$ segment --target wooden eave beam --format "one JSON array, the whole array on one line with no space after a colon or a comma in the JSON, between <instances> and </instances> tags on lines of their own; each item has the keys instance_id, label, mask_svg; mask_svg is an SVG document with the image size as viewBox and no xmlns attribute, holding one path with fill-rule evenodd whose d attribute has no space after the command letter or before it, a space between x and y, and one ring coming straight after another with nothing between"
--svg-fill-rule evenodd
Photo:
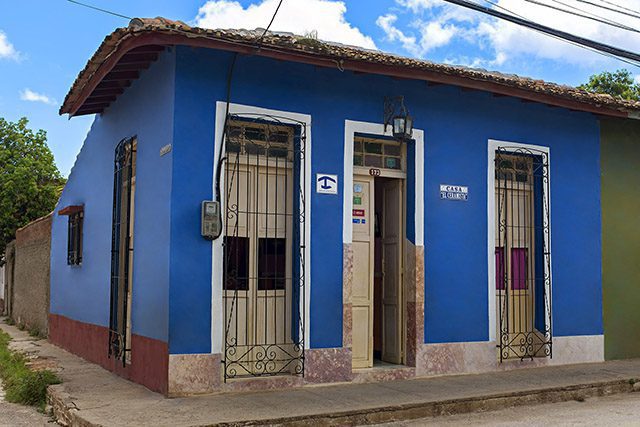
<instances>
[{"instance_id":1,"label":"wooden eave beam","mask_svg":"<svg viewBox=\"0 0 640 427\"><path fill-rule=\"evenodd\" d=\"M83 105L95 104L108 103L115 101L117 97L115 95L109 96L93 96L93 95L88 98L87 99Z\"/></svg>"},{"instance_id":2,"label":"wooden eave beam","mask_svg":"<svg viewBox=\"0 0 640 427\"><path fill-rule=\"evenodd\" d=\"M129 86L130 85L130 81L126 80L127 81L103 81L98 85L96 86L96 90L114 88L125 88Z\"/></svg>"},{"instance_id":3,"label":"wooden eave beam","mask_svg":"<svg viewBox=\"0 0 640 427\"><path fill-rule=\"evenodd\" d=\"M94 103L92 104L84 104L81 110L88 110L103 109L109 106L112 103Z\"/></svg>"},{"instance_id":4,"label":"wooden eave beam","mask_svg":"<svg viewBox=\"0 0 640 427\"><path fill-rule=\"evenodd\" d=\"M58 215L62 216L75 214L76 213L84 211L84 205L70 205L63 208L58 211Z\"/></svg>"},{"instance_id":5,"label":"wooden eave beam","mask_svg":"<svg viewBox=\"0 0 640 427\"><path fill-rule=\"evenodd\" d=\"M141 70L146 69L150 66L151 62L141 62L137 63L118 63L111 72L130 71L137 71Z\"/></svg>"},{"instance_id":6,"label":"wooden eave beam","mask_svg":"<svg viewBox=\"0 0 640 427\"><path fill-rule=\"evenodd\" d=\"M128 53L123 55L119 62L120 63L130 63L151 62L156 61L158 57L158 53Z\"/></svg>"},{"instance_id":7,"label":"wooden eave beam","mask_svg":"<svg viewBox=\"0 0 640 427\"><path fill-rule=\"evenodd\" d=\"M99 67L66 111L72 116L79 110L84 101L101 82L106 78L122 56L132 51L141 52L147 48L157 52L163 46L181 45L208 48L262 56L270 58L332 68L338 67L336 60L340 59L340 68L345 70L419 80L426 80L432 83L439 83L451 85L514 97L571 109L617 117L628 117L629 113L611 108L597 106L587 103L536 92L495 82L439 73L434 71L400 66L374 63L348 58L338 58L302 52L286 51L280 48L264 45L257 49L253 46L238 42L218 40L204 37L187 36L183 34L150 31L136 36L123 37L118 47ZM118 80L112 75L111 80Z\"/></svg>"},{"instance_id":8,"label":"wooden eave beam","mask_svg":"<svg viewBox=\"0 0 640 427\"><path fill-rule=\"evenodd\" d=\"M160 52L166 49L166 46L158 44L159 45L154 45L144 44L146 45L141 45L133 49L131 49L131 53L155 53Z\"/></svg>"},{"instance_id":9,"label":"wooden eave beam","mask_svg":"<svg viewBox=\"0 0 640 427\"><path fill-rule=\"evenodd\" d=\"M139 71L111 71L104 77L104 81L112 81L131 80L136 80L139 76Z\"/></svg>"},{"instance_id":10,"label":"wooden eave beam","mask_svg":"<svg viewBox=\"0 0 640 427\"><path fill-rule=\"evenodd\" d=\"M92 93L90 97L111 96L116 96L121 94L124 92L124 88L120 87L121 88L114 88L102 89L96 88Z\"/></svg>"}]
</instances>

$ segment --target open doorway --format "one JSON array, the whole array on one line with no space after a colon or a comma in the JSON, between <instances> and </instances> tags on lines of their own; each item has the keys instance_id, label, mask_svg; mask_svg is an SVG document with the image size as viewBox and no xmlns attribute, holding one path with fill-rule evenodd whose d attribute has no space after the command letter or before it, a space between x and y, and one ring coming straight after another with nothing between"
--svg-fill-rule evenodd
<instances>
[{"instance_id":1,"label":"open doorway","mask_svg":"<svg viewBox=\"0 0 640 427\"><path fill-rule=\"evenodd\" d=\"M405 148L396 141L355 137L354 145L353 209L352 216L353 233L352 238L353 262L352 303L352 365L354 369L404 364L405 344L403 279L405 196Z\"/></svg>"},{"instance_id":2,"label":"open doorway","mask_svg":"<svg viewBox=\"0 0 640 427\"><path fill-rule=\"evenodd\" d=\"M373 354L374 365L387 363L396 364L403 363L403 351L402 305L402 208L403 204L402 189L402 181L399 179L378 177L374 179L375 196L374 201L374 312Z\"/></svg>"}]
</instances>

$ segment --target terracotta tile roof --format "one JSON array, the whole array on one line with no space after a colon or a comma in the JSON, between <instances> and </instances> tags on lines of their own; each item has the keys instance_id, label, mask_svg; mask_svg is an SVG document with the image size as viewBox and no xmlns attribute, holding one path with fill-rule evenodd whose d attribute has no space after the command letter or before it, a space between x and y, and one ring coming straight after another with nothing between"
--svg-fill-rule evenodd
<instances>
[{"instance_id":1,"label":"terracotta tile roof","mask_svg":"<svg viewBox=\"0 0 640 427\"><path fill-rule=\"evenodd\" d=\"M119 28L105 38L101 45L75 80L60 109L60 114L69 113L74 116L79 111L93 111L83 104L103 78L118 63L118 59L133 49L148 46L186 45L216 48L344 69L454 85L496 93L598 114L626 117L640 118L640 102L629 101L602 94L595 94L564 85L486 70L443 64L333 43L282 33L270 32L261 40L259 50L255 45L263 31L208 29L192 27L180 21L173 21L163 18L146 19L134 18L127 27Z\"/></svg>"}]
</instances>

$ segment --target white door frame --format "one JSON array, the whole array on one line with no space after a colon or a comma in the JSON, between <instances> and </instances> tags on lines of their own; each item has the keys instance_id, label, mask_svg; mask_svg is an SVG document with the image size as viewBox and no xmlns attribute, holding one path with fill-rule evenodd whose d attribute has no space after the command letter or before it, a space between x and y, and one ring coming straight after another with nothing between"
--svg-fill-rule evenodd
<instances>
[{"instance_id":1,"label":"white door frame","mask_svg":"<svg viewBox=\"0 0 640 427\"><path fill-rule=\"evenodd\" d=\"M310 342L310 292L311 282L310 278L311 266L310 246L311 228L311 152L311 115L305 114L275 110L246 105L229 103L228 114L245 114L269 116L276 118L279 122L297 125L304 123L306 127L306 134L304 162L304 174L300 174L300 186L304 188L305 195L304 202L305 221L304 232L305 257L304 276L304 294L299 295L304 301L304 317L300 332L304 339L304 348L308 350ZM211 319L211 353L221 355L224 351L224 329L225 321L224 317L223 278L223 241L222 236L212 242L212 296ZM215 180L221 144L223 140L224 127L227 105L224 101L217 101L216 106L214 141L213 178L213 194L215 194ZM220 173L220 187L224 189L224 174ZM222 199L221 212L225 212L224 199ZM300 233L302 234L302 223Z\"/></svg>"},{"instance_id":2,"label":"white door frame","mask_svg":"<svg viewBox=\"0 0 640 427\"><path fill-rule=\"evenodd\" d=\"M343 243L348 244L352 243L353 178L354 169L353 160L353 147L355 133L392 137L390 125L385 132L385 124L345 120L345 130L343 186ZM424 131L419 129L413 129L413 138L415 145L415 154L413 159L406 158L407 163L414 160L415 182L415 204L414 246L420 246L424 245Z\"/></svg>"},{"instance_id":3,"label":"white door frame","mask_svg":"<svg viewBox=\"0 0 640 427\"><path fill-rule=\"evenodd\" d=\"M498 147L530 149L542 152L547 155L547 169L548 187L551 188L551 168L550 151L549 147L505 141L488 139L487 191L487 216L488 246L487 250L488 268L488 296L489 342L496 342L497 328L496 299L495 268L495 234L496 230L495 187L495 154ZM550 194L547 194L546 186L543 186L543 204L547 205L549 210L548 221L548 225L549 233L544 233L545 245L547 248L551 248L551 205ZM545 304L545 312L546 318L552 322L551 313L551 305L552 297L549 285L545 285L549 303L547 307ZM544 264L545 273L549 278L549 283L552 283L552 269L547 271L547 263ZM551 265L551 254L549 254L549 265ZM552 325L549 325L550 330L552 333Z\"/></svg>"}]
</instances>

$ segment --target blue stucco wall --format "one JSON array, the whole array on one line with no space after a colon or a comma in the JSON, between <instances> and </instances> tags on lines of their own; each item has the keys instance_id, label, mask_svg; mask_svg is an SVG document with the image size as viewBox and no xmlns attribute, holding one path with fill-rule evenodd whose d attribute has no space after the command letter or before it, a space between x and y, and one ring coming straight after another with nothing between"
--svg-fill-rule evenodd
<instances>
[{"instance_id":1,"label":"blue stucco wall","mask_svg":"<svg viewBox=\"0 0 640 427\"><path fill-rule=\"evenodd\" d=\"M172 153L161 157L158 150L165 145L172 143L175 70L175 52L166 52L147 70L142 72L141 77L102 114L96 117L70 175L56 210L69 205L85 204L82 266L67 266L67 216L54 215L52 227L51 271L51 312L79 321L109 327L111 237L115 147L122 138L134 135L138 136L134 236L132 318L132 330L135 334L164 341L168 340L169 244L172 161Z\"/></svg>"},{"instance_id":2,"label":"blue stucco wall","mask_svg":"<svg viewBox=\"0 0 640 427\"><path fill-rule=\"evenodd\" d=\"M239 55L233 78L232 102L312 115L312 177L319 172L336 174L343 183L344 119L380 122L384 95L404 95L418 128L425 130L425 335L425 342L483 341L488 339L487 230L487 140L496 139L550 147L552 186L553 319L555 336L602 334L599 150L598 122L595 116L478 92L467 92L447 85L429 86L423 82L394 79ZM232 54L209 50L177 47L174 165L173 189L172 214L170 353L210 352L211 344L211 245L199 237L199 203L212 197L215 102L225 99L226 77ZM311 348L340 347L342 341L342 195L327 197L311 193ZM469 185L470 197L467 203L439 200L440 183ZM408 227L408 236L413 238L414 229Z\"/></svg>"}]
</instances>

